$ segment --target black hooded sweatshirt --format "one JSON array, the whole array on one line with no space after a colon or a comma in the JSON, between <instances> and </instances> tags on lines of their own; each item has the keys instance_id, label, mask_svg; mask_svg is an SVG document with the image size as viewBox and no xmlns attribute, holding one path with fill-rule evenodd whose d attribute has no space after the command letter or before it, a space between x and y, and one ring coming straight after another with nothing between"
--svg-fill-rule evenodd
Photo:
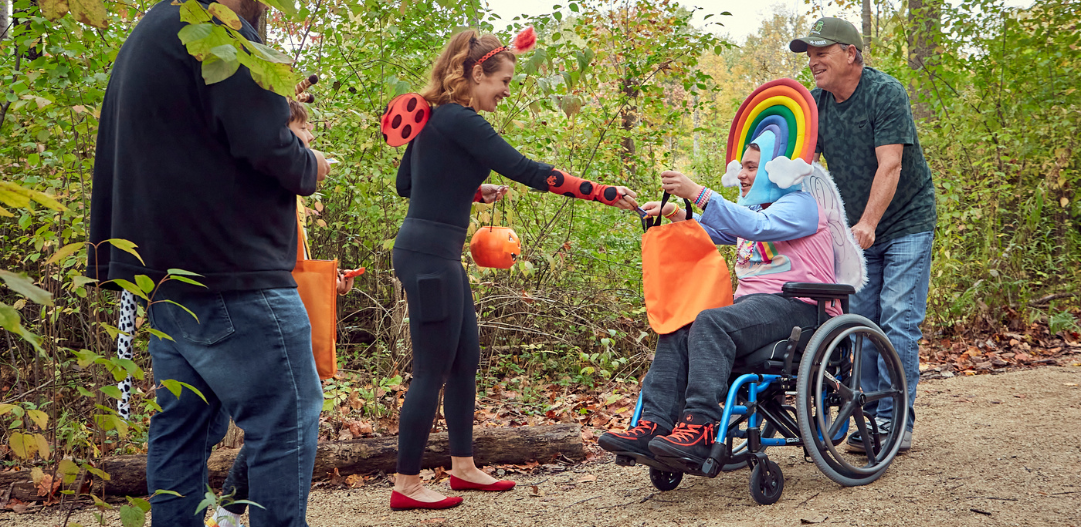
<instances>
[{"instance_id":1,"label":"black hooded sweatshirt","mask_svg":"<svg viewBox=\"0 0 1081 527\"><path fill-rule=\"evenodd\" d=\"M159 281L169 269L180 269L204 275L197 279L212 291L248 290L297 286L290 275L296 261L297 195L308 196L316 190L317 160L288 128L289 110L286 99L257 85L244 65L227 80L207 86L201 75L201 63L189 54L177 35L183 26L178 7L165 0L155 5L138 24L117 55L100 114L91 208L90 246L87 276L103 281L143 274ZM134 243L142 262L133 255L102 241L120 238ZM255 30L245 21L241 32L251 41L259 41Z\"/></svg>"}]
</instances>

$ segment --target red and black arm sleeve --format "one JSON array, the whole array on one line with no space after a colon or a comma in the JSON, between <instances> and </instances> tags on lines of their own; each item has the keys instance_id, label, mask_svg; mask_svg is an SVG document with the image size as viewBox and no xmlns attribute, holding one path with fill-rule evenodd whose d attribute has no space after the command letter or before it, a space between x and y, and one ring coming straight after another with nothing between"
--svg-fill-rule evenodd
<instances>
[{"instance_id":1,"label":"red and black arm sleeve","mask_svg":"<svg viewBox=\"0 0 1081 527\"><path fill-rule=\"evenodd\" d=\"M540 190L544 190L575 198L598 201L607 205L614 205L621 197L615 187L599 184L572 176L562 171L553 169L550 165L532 160L523 155L505 141L486 120L474 111L455 104L448 104L444 112L446 119L434 119L428 124L453 141L484 165L509 178Z\"/></svg>"},{"instance_id":2,"label":"red and black arm sleeve","mask_svg":"<svg viewBox=\"0 0 1081 527\"><path fill-rule=\"evenodd\" d=\"M604 185L570 175L558 169L553 169L547 179L548 191L573 198L597 201L607 205L613 205L622 197L614 186Z\"/></svg>"}]
</instances>

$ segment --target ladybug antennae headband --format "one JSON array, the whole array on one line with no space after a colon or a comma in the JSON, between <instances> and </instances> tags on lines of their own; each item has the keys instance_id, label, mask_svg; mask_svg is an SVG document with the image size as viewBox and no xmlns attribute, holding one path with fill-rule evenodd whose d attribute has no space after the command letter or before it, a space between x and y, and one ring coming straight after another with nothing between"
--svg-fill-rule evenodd
<instances>
[{"instance_id":1,"label":"ladybug antennae headband","mask_svg":"<svg viewBox=\"0 0 1081 527\"><path fill-rule=\"evenodd\" d=\"M312 85L318 83L319 79L317 75L313 74L304 79L295 86L295 96L298 101L304 103L310 103L314 102L314 95L304 92Z\"/></svg>"},{"instance_id":2,"label":"ladybug antennae headband","mask_svg":"<svg viewBox=\"0 0 1081 527\"><path fill-rule=\"evenodd\" d=\"M476 64L480 65L492 57L503 51L509 51L515 55L524 53L532 49L536 43L536 34L533 27L529 26L516 36L511 46L500 46L490 51L479 59Z\"/></svg>"}]
</instances>

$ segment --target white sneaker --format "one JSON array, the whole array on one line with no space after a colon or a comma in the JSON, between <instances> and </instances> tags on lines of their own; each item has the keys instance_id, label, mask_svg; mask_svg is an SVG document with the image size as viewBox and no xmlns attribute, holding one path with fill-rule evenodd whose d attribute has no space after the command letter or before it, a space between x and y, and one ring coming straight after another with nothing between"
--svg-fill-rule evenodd
<instances>
[{"instance_id":1,"label":"white sneaker","mask_svg":"<svg viewBox=\"0 0 1081 527\"><path fill-rule=\"evenodd\" d=\"M205 525L207 527L244 527L241 521L241 516L231 512L222 507L218 507L216 511L206 520Z\"/></svg>"}]
</instances>

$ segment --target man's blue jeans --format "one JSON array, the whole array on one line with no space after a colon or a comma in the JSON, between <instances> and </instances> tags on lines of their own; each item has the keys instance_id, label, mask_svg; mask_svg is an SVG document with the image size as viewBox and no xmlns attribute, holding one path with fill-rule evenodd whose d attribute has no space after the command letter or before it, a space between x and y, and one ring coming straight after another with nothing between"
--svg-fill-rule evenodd
<instances>
[{"instance_id":1,"label":"man's blue jeans","mask_svg":"<svg viewBox=\"0 0 1081 527\"><path fill-rule=\"evenodd\" d=\"M147 464L148 489L151 494L160 489L178 492L183 498L165 494L151 498L153 527L202 527L204 515L195 512L207 489L207 460L211 449L225 435L229 415L245 433L250 487L249 499L263 507L250 507L251 525L263 527L306 526L306 509L316 450L318 418L322 403L321 386L312 355L310 321L296 289L267 289L250 291L177 293L155 297L149 313L153 327L173 337L173 341L152 337L149 347L156 384L170 379L191 384L206 397L207 403L186 387L178 398L162 387L155 393L162 410L151 418ZM195 314L199 321L179 307L161 300L174 300Z\"/></svg>"},{"instance_id":2,"label":"man's blue jeans","mask_svg":"<svg viewBox=\"0 0 1081 527\"><path fill-rule=\"evenodd\" d=\"M868 284L851 298L850 311L866 317L880 326L895 348L904 369L908 393L909 413L905 430L912 430L914 421L913 407L919 375L919 355L918 342L922 336L919 325L925 319L929 285L933 231L927 231L876 244L864 251L867 265ZM865 356L861 370L863 390L867 392L888 388L889 381L885 365L870 341L865 341ZM884 399L866 406L865 410L881 422L891 421L893 411L891 399Z\"/></svg>"}]
</instances>

